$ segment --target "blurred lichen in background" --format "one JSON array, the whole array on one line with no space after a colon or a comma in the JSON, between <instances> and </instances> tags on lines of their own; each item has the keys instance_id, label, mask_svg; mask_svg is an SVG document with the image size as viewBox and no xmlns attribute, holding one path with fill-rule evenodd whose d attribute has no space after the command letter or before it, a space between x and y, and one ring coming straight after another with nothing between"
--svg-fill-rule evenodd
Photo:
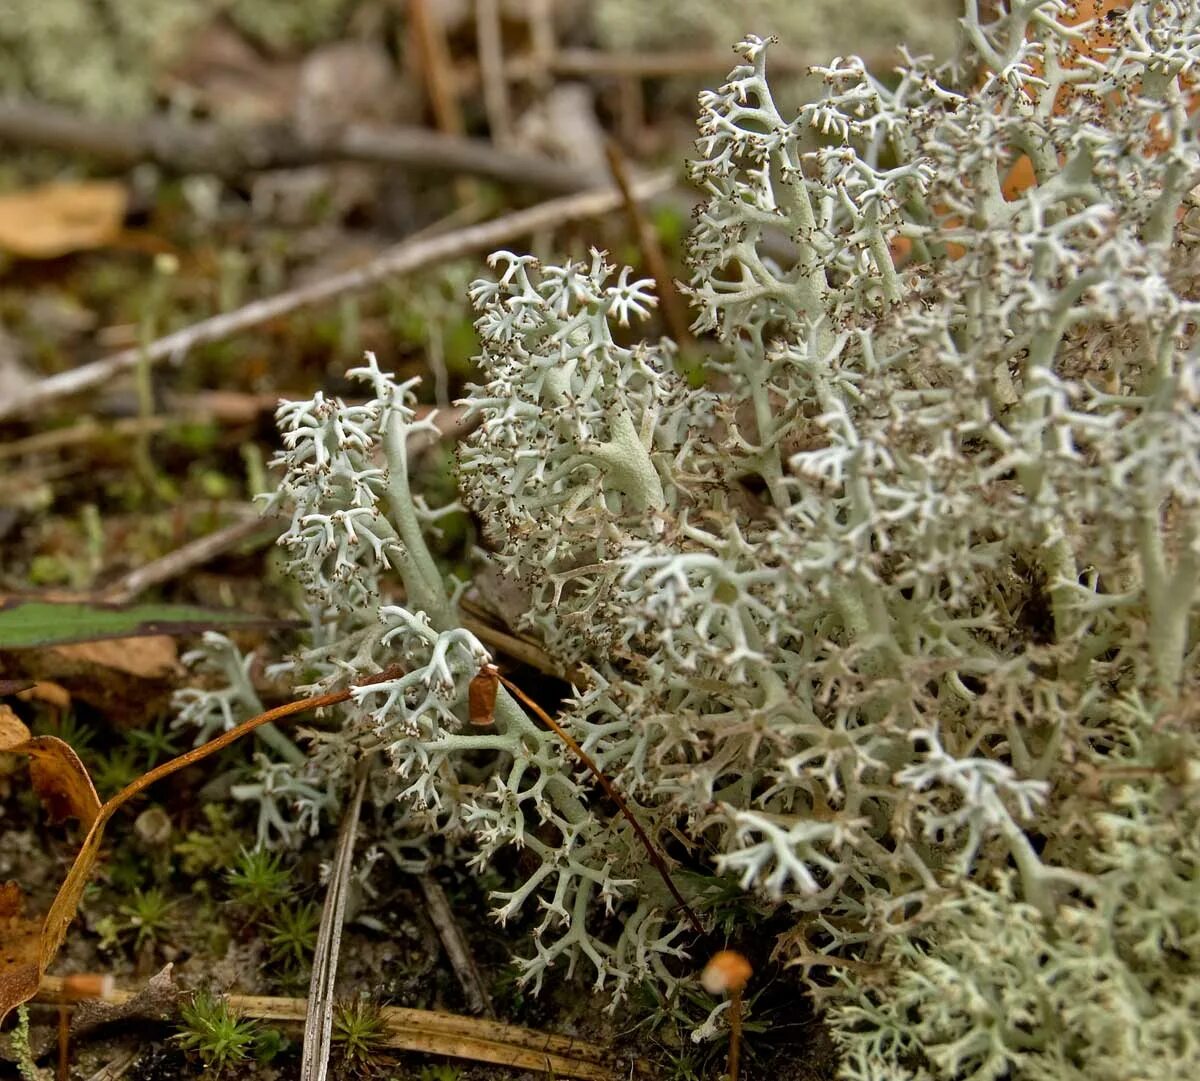
<instances>
[{"instance_id":1,"label":"blurred lichen in background","mask_svg":"<svg viewBox=\"0 0 1200 1081\"><path fill-rule=\"evenodd\" d=\"M8 0L0 14L0 92L30 95L44 101L74 106L97 115L127 118L149 113L160 97L170 97L167 72L195 43L194 33L224 18L254 46L277 52L295 51L327 40L344 28L357 0L63 0Z\"/></svg>"},{"instance_id":2,"label":"blurred lichen in background","mask_svg":"<svg viewBox=\"0 0 1200 1081\"><path fill-rule=\"evenodd\" d=\"M744 0L732 4L718 0L671 0L669 18L663 18L663 7L634 0L604 0L594 5L594 22L599 39L609 48L636 52L674 48L726 48L750 29L760 36L776 35L784 48L816 57L848 52L863 55L887 55L904 43L916 54L928 53L944 58L954 50L958 31L956 20L959 6L952 0L916 0L902 5L883 0L858 0L850 5L841 0Z\"/></svg>"},{"instance_id":3,"label":"blurred lichen in background","mask_svg":"<svg viewBox=\"0 0 1200 1081\"><path fill-rule=\"evenodd\" d=\"M387 6L356 0L7 0L0 12L0 91L79 108L97 115L127 118L148 113L162 98L188 109L187 80L175 77L205 39L196 35L223 27L243 38L232 52L228 35L212 58L242 65L258 50L260 63L300 55L307 49L342 38L375 34L388 15ZM952 49L956 34L953 0L926 0L902 6L879 0L856 4L849 19L846 6L831 0L759 0L731 5L720 0L672 0L668 19L660 5L616 0L548 0L545 6L562 44L596 43L608 49L647 53L663 48L706 47L722 49L750 28L761 34L778 33L795 50L813 58L847 50L869 55L890 55L901 41L943 57ZM428 9L451 32L471 22L471 4L439 0ZM501 4L502 16L514 25L524 22L536 6L522 2Z\"/></svg>"}]
</instances>

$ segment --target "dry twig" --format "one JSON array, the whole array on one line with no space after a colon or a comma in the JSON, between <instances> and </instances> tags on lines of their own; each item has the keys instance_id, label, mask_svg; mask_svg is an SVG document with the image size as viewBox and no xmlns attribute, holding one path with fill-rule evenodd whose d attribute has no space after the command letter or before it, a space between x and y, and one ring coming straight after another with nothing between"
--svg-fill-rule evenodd
<instances>
[{"instance_id":1,"label":"dry twig","mask_svg":"<svg viewBox=\"0 0 1200 1081\"><path fill-rule=\"evenodd\" d=\"M584 1081L616 1081L619 1075L612 1050L580 1040L487 1020L433 1011L383 1006L379 1015L388 1032L382 1043L387 1047L472 1060L548 1073L561 1078L578 1078ZM307 1000L256 996L230 995L226 999L233 1010L247 1017L280 1022L303 1023L307 1012ZM54 1003L61 999L62 978L44 976L36 1001ZM128 1002L137 992L115 989L103 999L108 1003ZM633 1066L636 1076L646 1076L646 1065L636 1061Z\"/></svg>"},{"instance_id":2,"label":"dry twig","mask_svg":"<svg viewBox=\"0 0 1200 1081\"><path fill-rule=\"evenodd\" d=\"M168 359L181 360L193 347L222 339L293 312L371 287L389 278L412 272L474 252L488 250L530 233L609 212L622 204L622 195L614 188L602 188L553 200L488 221L414 243L403 242L388 249L361 267L251 303L241 308L207 319L139 348L131 348L104 359L44 379L0 404L0 421L22 415L62 397L92 389L145 362L150 365ZM658 173L635 182L633 191L638 199L649 199L668 191L674 180L672 173Z\"/></svg>"},{"instance_id":3,"label":"dry twig","mask_svg":"<svg viewBox=\"0 0 1200 1081\"><path fill-rule=\"evenodd\" d=\"M461 136L465 127L457 94L452 61L441 22L430 10L428 0L408 0L408 16L421 72L437 129L445 135ZM456 184L459 203L473 202L473 187L460 177Z\"/></svg>"},{"instance_id":4,"label":"dry twig","mask_svg":"<svg viewBox=\"0 0 1200 1081\"><path fill-rule=\"evenodd\" d=\"M277 536L285 525L280 519L263 519L255 515L236 521L223 528L192 541L141 567L135 569L101 591L99 599L111 603L125 603L131 601L147 589L178 577L199 566L211 561L230 549L255 537L264 542Z\"/></svg>"},{"instance_id":5,"label":"dry twig","mask_svg":"<svg viewBox=\"0 0 1200 1081\"><path fill-rule=\"evenodd\" d=\"M552 78L552 65L557 46L553 7L555 0L526 0L527 16L533 53L531 60L535 69L532 79L534 86L543 90L550 85Z\"/></svg>"},{"instance_id":6,"label":"dry twig","mask_svg":"<svg viewBox=\"0 0 1200 1081\"><path fill-rule=\"evenodd\" d=\"M654 279L668 330L676 343L682 350L695 342L690 330L687 312L670 273L656 231L644 213L635 197L629 172L624 156L616 143L609 139L605 148L612 176L622 193L627 211L646 269Z\"/></svg>"},{"instance_id":7,"label":"dry twig","mask_svg":"<svg viewBox=\"0 0 1200 1081\"><path fill-rule=\"evenodd\" d=\"M489 1018L495 1019L494 1010L473 955L452 910L444 891L432 874L427 873L417 876L427 905L427 913L437 932L443 947L464 992L469 1007Z\"/></svg>"},{"instance_id":8,"label":"dry twig","mask_svg":"<svg viewBox=\"0 0 1200 1081\"><path fill-rule=\"evenodd\" d=\"M596 178L571 165L538 155L498 148L486 140L466 137L458 130L435 132L422 128L355 124L318 137L303 137L293 126L284 124L234 126L151 118L135 124L96 119L34 101L0 100L0 141L86 155L123 168L147 161L179 174L202 173L237 179L255 171L346 161L403 166L412 170L469 174L554 192L581 191L596 184Z\"/></svg>"}]
</instances>

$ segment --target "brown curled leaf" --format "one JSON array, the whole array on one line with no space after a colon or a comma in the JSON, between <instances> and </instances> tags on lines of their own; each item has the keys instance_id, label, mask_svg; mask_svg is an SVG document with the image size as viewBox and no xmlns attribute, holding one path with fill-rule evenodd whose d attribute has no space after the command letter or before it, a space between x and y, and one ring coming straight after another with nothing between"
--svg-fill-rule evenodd
<instances>
[{"instance_id":1,"label":"brown curled leaf","mask_svg":"<svg viewBox=\"0 0 1200 1081\"><path fill-rule=\"evenodd\" d=\"M0 887L0 1025L11 1010L37 993L42 974L54 959L75 916L83 892L99 854L106 824L120 807L155 782L218 751L258 727L310 710L338 704L352 697L349 689L290 702L266 711L206 743L150 770L100 806L85 769L71 750L69 761L59 748L71 748L57 737L31 737L23 724L10 709L0 703L0 750L42 756L48 776L46 783L87 826L87 834L64 881L43 921L29 920L21 915L22 894L16 882ZM376 676L375 680L394 678L402 669L394 665ZM89 811L88 793L97 806Z\"/></svg>"},{"instance_id":2,"label":"brown curled leaf","mask_svg":"<svg viewBox=\"0 0 1200 1081\"><path fill-rule=\"evenodd\" d=\"M76 817L86 829L91 827L100 809L100 801L86 769L73 749L65 741L53 736L32 736L10 707L0 704L0 750L25 755L30 759L30 775L34 789L48 812L52 823Z\"/></svg>"},{"instance_id":3,"label":"brown curled leaf","mask_svg":"<svg viewBox=\"0 0 1200 1081\"><path fill-rule=\"evenodd\" d=\"M10 707L0 702L0 752L6 752L11 751L31 737L29 730Z\"/></svg>"}]
</instances>

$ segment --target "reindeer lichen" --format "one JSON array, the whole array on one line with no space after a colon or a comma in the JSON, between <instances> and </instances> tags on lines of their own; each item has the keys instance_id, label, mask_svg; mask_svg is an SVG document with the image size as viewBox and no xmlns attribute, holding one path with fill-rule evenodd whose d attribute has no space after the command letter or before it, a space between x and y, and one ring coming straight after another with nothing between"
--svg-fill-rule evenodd
<instances>
[{"instance_id":1,"label":"reindeer lichen","mask_svg":"<svg viewBox=\"0 0 1200 1081\"><path fill-rule=\"evenodd\" d=\"M727 84L701 96L689 296L711 349L708 385L696 390L677 371L671 342L628 343L622 329L654 307L650 286L604 258L550 267L508 252L492 257L499 276L475 284L482 379L465 403L479 424L460 452L461 497L482 522L494 568L527 598L526 626L556 660L588 677L558 719L622 791L653 840L711 874L727 874L793 921L777 948L828 1008L848 1079L1176 1078L1200 1071L1198 630L1200 626L1200 348L1197 343L1200 155L1191 110L1200 59L1200 10L1194 0L1135 0L1090 22L1060 0L965 5L963 55L943 67L910 57L885 80L851 57L818 69L826 92L791 114L771 97L768 42L749 36ZM528 879L497 899L499 919L540 908L524 976L538 987L555 962L589 961L598 986L679 980L688 931L627 825L591 810L588 776L501 690L492 730L467 724L467 686L489 653L457 620L455 596L421 538L431 513L408 486L406 448L417 424L408 394L372 361L356 373L373 397L365 406L322 398L281 406L283 482L274 503L293 515L283 542L311 599L312 643L292 667L333 688L402 660L406 676L364 687L302 765L274 764L317 793L344 791L357 756L374 754L373 796L403 837L422 829L469 840L479 866L506 845L526 848ZM463 751L496 751L485 774L463 768Z\"/></svg>"}]
</instances>

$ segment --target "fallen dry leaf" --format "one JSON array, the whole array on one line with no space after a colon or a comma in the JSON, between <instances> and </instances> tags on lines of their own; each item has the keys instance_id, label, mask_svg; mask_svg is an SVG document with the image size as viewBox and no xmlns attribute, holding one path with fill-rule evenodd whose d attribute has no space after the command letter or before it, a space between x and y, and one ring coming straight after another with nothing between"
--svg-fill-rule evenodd
<instances>
[{"instance_id":1,"label":"fallen dry leaf","mask_svg":"<svg viewBox=\"0 0 1200 1081\"><path fill-rule=\"evenodd\" d=\"M14 693L22 701L40 701L59 711L69 709L71 702L70 692L59 684L52 681L45 681L20 681L26 684ZM0 681L0 685L8 681Z\"/></svg>"},{"instance_id":2,"label":"fallen dry leaf","mask_svg":"<svg viewBox=\"0 0 1200 1081\"><path fill-rule=\"evenodd\" d=\"M26 918L23 914L23 894L17 882L0 883L0 1023L11 1007L27 1000L37 993L42 971L40 962L41 924L39 920Z\"/></svg>"},{"instance_id":3,"label":"fallen dry leaf","mask_svg":"<svg viewBox=\"0 0 1200 1081\"><path fill-rule=\"evenodd\" d=\"M29 756L31 779L35 790L55 822L71 817L78 818L85 828L90 828L100 809L100 802L85 767L69 744L54 736L33 736L8 705L0 704L0 751Z\"/></svg>"},{"instance_id":4,"label":"fallen dry leaf","mask_svg":"<svg viewBox=\"0 0 1200 1081\"><path fill-rule=\"evenodd\" d=\"M101 805L87 771L78 757L68 744L54 736L39 736L29 740L18 749L30 757L30 772L34 787L49 813L53 823L69 817L78 818L85 827L90 827Z\"/></svg>"},{"instance_id":5,"label":"fallen dry leaf","mask_svg":"<svg viewBox=\"0 0 1200 1081\"><path fill-rule=\"evenodd\" d=\"M30 738L29 730L8 705L0 703L0 751L5 751Z\"/></svg>"},{"instance_id":6,"label":"fallen dry leaf","mask_svg":"<svg viewBox=\"0 0 1200 1081\"><path fill-rule=\"evenodd\" d=\"M123 184L113 181L79 181L52 183L28 190L0 196L0 247L17 256L35 259L50 259L75 251L100 247L112 241L121 231L127 204L127 193Z\"/></svg>"},{"instance_id":7,"label":"fallen dry leaf","mask_svg":"<svg viewBox=\"0 0 1200 1081\"><path fill-rule=\"evenodd\" d=\"M294 701L266 711L200 746L147 772L100 806L85 768L68 745L54 737L31 737L26 727L7 705L0 704L0 750L30 755L35 786L52 813L63 812L80 817L89 830L43 922L31 921L22 916L22 893L16 882L0 886L0 1025L11 1010L35 995L42 975L56 955L75 916L83 892L97 858L107 822L120 807L155 782L218 751L258 727L307 711L347 701L352 693L349 689ZM371 680L392 679L400 669L394 665ZM38 769L42 769L42 782L38 780Z\"/></svg>"},{"instance_id":8,"label":"fallen dry leaf","mask_svg":"<svg viewBox=\"0 0 1200 1081\"><path fill-rule=\"evenodd\" d=\"M142 679L159 679L179 672L175 639L168 636L156 636L119 639L106 639L52 646L52 651L65 660L86 665L95 665Z\"/></svg>"},{"instance_id":9,"label":"fallen dry leaf","mask_svg":"<svg viewBox=\"0 0 1200 1081\"><path fill-rule=\"evenodd\" d=\"M138 717L152 714L166 707L180 672L177 647L162 635L143 638L102 639L94 642L75 643L7 651L0 647L0 676L35 681L40 687L51 681L74 700L102 710L119 725L135 724Z\"/></svg>"},{"instance_id":10,"label":"fallen dry leaf","mask_svg":"<svg viewBox=\"0 0 1200 1081\"><path fill-rule=\"evenodd\" d=\"M33 786L54 820L75 816L92 832L100 811L100 803L86 770L71 747L55 736L34 737L9 706L0 703L0 751L26 755L30 760L30 773ZM48 959L45 948L46 940L42 921L23 916L23 893L16 882L0 883L0 1023L10 1009L35 994Z\"/></svg>"}]
</instances>

